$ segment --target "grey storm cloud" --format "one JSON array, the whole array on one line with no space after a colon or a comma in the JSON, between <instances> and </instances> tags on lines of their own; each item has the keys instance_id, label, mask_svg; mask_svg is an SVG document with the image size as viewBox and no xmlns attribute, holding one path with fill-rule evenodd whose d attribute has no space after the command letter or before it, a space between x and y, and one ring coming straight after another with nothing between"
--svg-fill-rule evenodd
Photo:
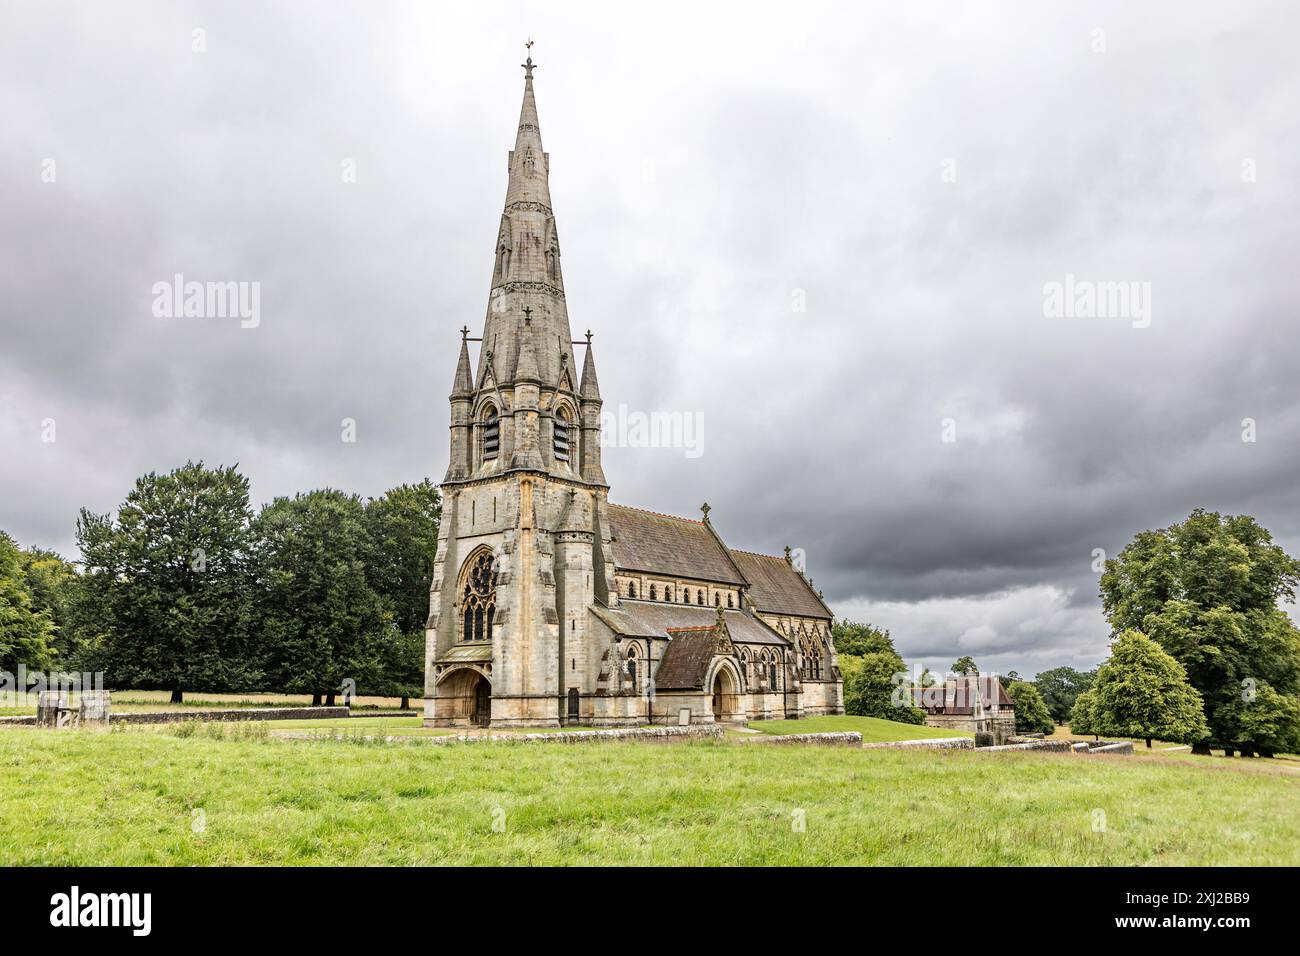
<instances>
[{"instance_id":1,"label":"grey storm cloud","mask_svg":"<svg viewBox=\"0 0 1300 956\"><path fill-rule=\"evenodd\" d=\"M592 329L607 410L684 411L703 422L703 450L609 447L605 464L615 501L690 516L705 499L732 546L775 553L792 544L837 613L889 627L905 657L940 669L964 652L1003 670L1094 665L1106 652L1093 549L1114 554L1139 530L1176 521L1196 506L1253 513L1292 551L1300 550L1300 401L1293 255L1299 246L1300 77L1292 47L1300 12L1284 4L1001 4L749 4L742 19L721 5L662 5L636 14L608 4L235 3L211 6L0 3L0 525L20 541L73 553L77 509L113 510L139 474L194 459L241 464L259 501L325 484L369 495L445 470L448 394L461 327L481 328L518 102L524 37L536 38L537 92L575 335ZM192 280L259 282L262 322L154 317L152 286L179 273ZM1046 317L1044 284L1080 279L1150 283L1152 319ZM357 443L339 441L342 419L357 421ZM1256 422L1257 442L1240 440L1245 418Z\"/></svg>"}]
</instances>

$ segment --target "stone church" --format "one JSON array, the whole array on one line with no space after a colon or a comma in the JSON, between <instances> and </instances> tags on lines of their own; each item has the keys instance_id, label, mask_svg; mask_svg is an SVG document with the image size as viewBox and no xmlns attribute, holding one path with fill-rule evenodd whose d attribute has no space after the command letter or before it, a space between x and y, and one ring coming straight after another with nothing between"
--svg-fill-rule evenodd
<instances>
[{"instance_id":1,"label":"stone church","mask_svg":"<svg viewBox=\"0 0 1300 956\"><path fill-rule=\"evenodd\" d=\"M549 189L549 157L542 145L529 56L515 145L508 158L508 185L495 246L489 301L481 338L464 329L450 396L450 449L427 627L425 721L426 726L601 726L727 722L843 713L841 679L830 637L832 613L790 558L730 549L710 520L706 504L699 519L670 516L612 503L600 455L601 399L590 331L582 342L572 340L561 267L561 249ZM584 350L580 373L574 349Z\"/></svg>"}]
</instances>

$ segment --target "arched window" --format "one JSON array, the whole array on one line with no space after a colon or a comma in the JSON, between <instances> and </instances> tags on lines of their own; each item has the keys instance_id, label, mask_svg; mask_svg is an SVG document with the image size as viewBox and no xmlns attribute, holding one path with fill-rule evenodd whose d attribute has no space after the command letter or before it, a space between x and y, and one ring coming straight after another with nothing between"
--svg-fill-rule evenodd
<instances>
[{"instance_id":1,"label":"arched window","mask_svg":"<svg viewBox=\"0 0 1300 956\"><path fill-rule=\"evenodd\" d=\"M561 462L570 462L571 422L567 407L561 406L557 411L553 421L553 448L555 460Z\"/></svg>"},{"instance_id":2,"label":"arched window","mask_svg":"<svg viewBox=\"0 0 1300 956\"><path fill-rule=\"evenodd\" d=\"M493 636L493 623L495 611L495 593L497 574L493 555L485 549L470 559L463 574L461 590L462 620L461 641L478 641L491 640Z\"/></svg>"},{"instance_id":3,"label":"arched window","mask_svg":"<svg viewBox=\"0 0 1300 956\"><path fill-rule=\"evenodd\" d=\"M705 590L700 588L697 592L697 603L700 607L705 605Z\"/></svg>"},{"instance_id":4,"label":"arched window","mask_svg":"<svg viewBox=\"0 0 1300 956\"><path fill-rule=\"evenodd\" d=\"M773 690L778 690L778 664L779 658L775 657L769 663L769 688Z\"/></svg>"},{"instance_id":5,"label":"arched window","mask_svg":"<svg viewBox=\"0 0 1300 956\"><path fill-rule=\"evenodd\" d=\"M634 693L638 691L637 672L637 652L635 646L629 648L627 655L627 671L630 681L631 688Z\"/></svg>"},{"instance_id":6,"label":"arched window","mask_svg":"<svg viewBox=\"0 0 1300 956\"><path fill-rule=\"evenodd\" d=\"M628 582L628 597L635 599L636 597L636 587L635 582Z\"/></svg>"},{"instance_id":7,"label":"arched window","mask_svg":"<svg viewBox=\"0 0 1300 956\"><path fill-rule=\"evenodd\" d=\"M727 608L733 608L733 594L730 592L728 592L727 597Z\"/></svg>"},{"instance_id":8,"label":"arched window","mask_svg":"<svg viewBox=\"0 0 1300 956\"><path fill-rule=\"evenodd\" d=\"M720 592L714 592L714 603L715 607L720 606L721 598Z\"/></svg>"},{"instance_id":9,"label":"arched window","mask_svg":"<svg viewBox=\"0 0 1300 956\"><path fill-rule=\"evenodd\" d=\"M656 586L653 584L651 584L649 590L649 600L656 600Z\"/></svg>"},{"instance_id":10,"label":"arched window","mask_svg":"<svg viewBox=\"0 0 1300 956\"><path fill-rule=\"evenodd\" d=\"M484 414L482 422L482 460L497 459L499 447L499 416L495 407L489 406Z\"/></svg>"},{"instance_id":11,"label":"arched window","mask_svg":"<svg viewBox=\"0 0 1300 956\"><path fill-rule=\"evenodd\" d=\"M673 591L671 585L666 585L664 592L664 601L673 601Z\"/></svg>"},{"instance_id":12,"label":"arched window","mask_svg":"<svg viewBox=\"0 0 1300 956\"><path fill-rule=\"evenodd\" d=\"M747 685L752 686L752 675L750 654L748 648L744 648L741 653L742 671Z\"/></svg>"}]
</instances>

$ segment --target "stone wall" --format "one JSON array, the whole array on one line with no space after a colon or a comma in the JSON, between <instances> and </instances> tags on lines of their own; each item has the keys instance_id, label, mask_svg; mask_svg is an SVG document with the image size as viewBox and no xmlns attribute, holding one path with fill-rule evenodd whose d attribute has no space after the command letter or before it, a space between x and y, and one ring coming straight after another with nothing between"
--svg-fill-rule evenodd
<instances>
[{"instance_id":1,"label":"stone wall","mask_svg":"<svg viewBox=\"0 0 1300 956\"><path fill-rule=\"evenodd\" d=\"M188 720L213 721L258 721L341 718L350 716L349 708L343 706L327 707L245 708L223 710L148 712L110 714L111 723L150 724L176 722Z\"/></svg>"},{"instance_id":2,"label":"stone wall","mask_svg":"<svg viewBox=\"0 0 1300 956\"><path fill-rule=\"evenodd\" d=\"M965 736L958 737L922 739L905 741L868 743L863 745L863 749L914 749L971 750L975 749L975 743L973 738Z\"/></svg>"},{"instance_id":3,"label":"stone wall","mask_svg":"<svg viewBox=\"0 0 1300 956\"><path fill-rule=\"evenodd\" d=\"M440 745L460 743L562 743L566 744L634 741L665 742L690 739L720 739L725 735L722 725L699 725L583 730L547 732L504 732L440 736L392 735L362 737L367 739ZM304 732L278 732L273 735L278 739L309 740L345 740L358 738L348 734L316 734Z\"/></svg>"},{"instance_id":4,"label":"stone wall","mask_svg":"<svg viewBox=\"0 0 1300 956\"><path fill-rule=\"evenodd\" d=\"M857 732L822 732L823 733L787 734L765 735L746 738L744 743L765 744L806 744L860 746L862 742L862 735Z\"/></svg>"}]
</instances>

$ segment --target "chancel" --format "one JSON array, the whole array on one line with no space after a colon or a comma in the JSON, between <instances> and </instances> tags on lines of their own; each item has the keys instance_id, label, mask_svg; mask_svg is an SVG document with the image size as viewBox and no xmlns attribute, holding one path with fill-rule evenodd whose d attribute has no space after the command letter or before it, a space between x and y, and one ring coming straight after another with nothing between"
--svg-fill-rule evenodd
<instances>
[{"instance_id":1,"label":"chancel","mask_svg":"<svg viewBox=\"0 0 1300 956\"><path fill-rule=\"evenodd\" d=\"M730 549L714 526L707 503L696 520L612 504L600 456L601 404L591 333L574 342L567 311L559 238L549 190L550 158L542 146L530 54L525 63L523 100L495 248L488 307L480 338L464 327L450 397L450 451L427 623L425 721L428 726L606 726L783 718L843 713L842 683L830 635L832 613L792 559ZM574 348L583 350L580 376Z\"/></svg>"}]
</instances>

